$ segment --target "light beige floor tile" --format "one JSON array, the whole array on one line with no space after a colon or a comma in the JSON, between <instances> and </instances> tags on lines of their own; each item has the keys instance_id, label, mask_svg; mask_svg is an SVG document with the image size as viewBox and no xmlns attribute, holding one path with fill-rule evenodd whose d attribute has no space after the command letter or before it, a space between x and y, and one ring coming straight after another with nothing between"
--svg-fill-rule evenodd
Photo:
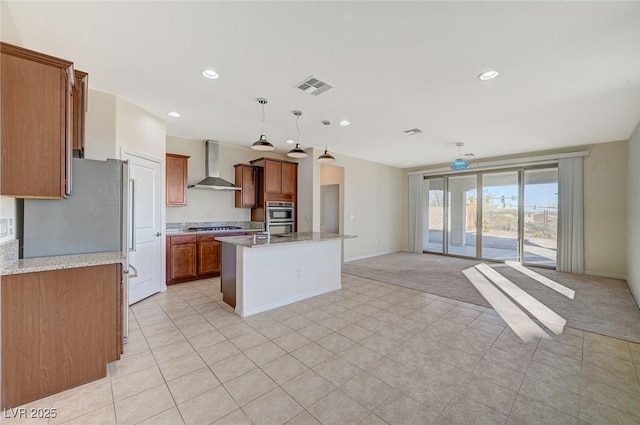
<instances>
[{"instance_id":1,"label":"light beige floor tile","mask_svg":"<svg viewBox=\"0 0 640 425\"><path fill-rule=\"evenodd\" d=\"M126 398L164 383L163 377L157 365L152 366L152 367L112 379L111 383L114 401L119 401Z\"/></svg>"},{"instance_id":2,"label":"light beige floor tile","mask_svg":"<svg viewBox=\"0 0 640 425\"><path fill-rule=\"evenodd\" d=\"M243 407L244 412L255 425L280 425L285 423L299 414L303 411L302 407L282 389L279 387L274 389L248 404Z\"/></svg>"},{"instance_id":3,"label":"light beige floor tile","mask_svg":"<svg viewBox=\"0 0 640 425\"><path fill-rule=\"evenodd\" d=\"M365 370L382 381L395 388L401 386L404 382L408 380L411 375L415 373L413 370L384 356L383 358L368 366Z\"/></svg>"},{"instance_id":4,"label":"light beige floor tile","mask_svg":"<svg viewBox=\"0 0 640 425\"><path fill-rule=\"evenodd\" d=\"M337 388L312 370L309 370L282 384L282 388L302 406L302 407L307 408Z\"/></svg>"},{"instance_id":5,"label":"light beige floor tile","mask_svg":"<svg viewBox=\"0 0 640 425\"><path fill-rule=\"evenodd\" d=\"M183 356L190 353L194 352L193 347L186 340L178 343L163 346L151 350L157 362L160 363L175 359Z\"/></svg>"},{"instance_id":6,"label":"light beige floor tile","mask_svg":"<svg viewBox=\"0 0 640 425\"><path fill-rule=\"evenodd\" d=\"M455 388L459 386L468 379L470 373L449 364L439 358L430 361L423 367L422 372L428 379L436 381Z\"/></svg>"},{"instance_id":7,"label":"light beige floor tile","mask_svg":"<svg viewBox=\"0 0 640 425\"><path fill-rule=\"evenodd\" d=\"M381 381L377 378L365 372L360 372L340 387L344 392L370 410L372 410L379 406L389 395L392 391L392 387Z\"/></svg>"},{"instance_id":8,"label":"light beige floor tile","mask_svg":"<svg viewBox=\"0 0 640 425\"><path fill-rule=\"evenodd\" d=\"M503 424L507 421L507 416L499 412L473 400L463 395L459 394L452 398L443 412L443 415L457 423L463 423L466 425L478 425Z\"/></svg>"},{"instance_id":9,"label":"light beige floor tile","mask_svg":"<svg viewBox=\"0 0 640 425\"><path fill-rule=\"evenodd\" d=\"M152 350L156 348L170 344L173 344L186 341L186 339L183 335L179 329L175 329L166 332L155 334L151 336L146 337L148 345Z\"/></svg>"},{"instance_id":10,"label":"light beige floor tile","mask_svg":"<svg viewBox=\"0 0 640 425\"><path fill-rule=\"evenodd\" d=\"M238 409L215 422L214 421L214 425L252 425L251 421L241 409Z\"/></svg>"},{"instance_id":11,"label":"light beige floor tile","mask_svg":"<svg viewBox=\"0 0 640 425\"><path fill-rule=\"evenodd\" d=\"M109 363L109 374L112 379L117 377L135 372L147 368L156 364L156 361L151 352L152 351L147 351L136 354L125 357L117 361Z\"/></svg>"},{"instance_id":12,"label":"light beige floor tile","mask_svg":"<svg viewBox=\"0 0 640 425\"><path fill-rule=\"evenodd\" d=\"M391 425L411 425L430 424L438 417L437 413L425 406L415 401L415 400L400 393L394 393L389 397L373 412L378 416Z\"/></svg>"},{"instance_id":13,"label":"light beige floor tile","mask_svg":"<svg viewBox=\"0 0 640 425\"><path fill-rule=\"evenodd\" d=\"M533 361L530 365L525 374L527 376L536 380L544 382L574 393L579 394L580 388L580 376L570 374L558 369Z\"/></svg>"},{"instance_id":14,"label":"light beige floor tile","mask_svg":"<svg viewBox=\"0 0 640 425\"><path fill-rule=\"evenodd\" d=\"M235 337L230 340L236 347L242 351L244 351L265 343L269 341L265 336L256 331L254 331Z\"/></svg>"},{"instance_id":15,"label":"light beige floor tile","mask_svg":"<svg viewBox=\"0 0 640 425\"><path fill-rule=\"evenodd\" d=\"M299 333L313 341L319 339L332 333L333 331L327 328L316 323L314 323L298 330Z\"/></svg>"},{"instance_id":16,"label":"light beige floor tile","mask_svg":"<svg viewBox=\"0 0 640 425\"><path fill-rule=\"evenodd\" d=\"M564 390L544 382L533 379L527 376L524 380L519 393L527 397L540 402L555 409L562 411L576 417L578 416L579 408L579 394Z\"/></svg>"},{"instance_id":17,"label":"light beige floor tile","mask_svg":"<svg viewBox=\"0 0 640 425\"><path fill-rule=\"evenodd\" d=\"M107 406L113 404L113 398L111 390L111 384L109 378L105 378L98 381L92 382L54 395L50 406L56 408L56 417L49 420L52 425L61 423L76 418L85 414Z\"/></svg>"},{"instance_id":18,"label":"light beige floor tile","mask_svg":"<svg viewBox=\"0 0 640 425\"><path fill-rule=\"evenodd\" d=\"M387 425L388 423L373 413L371 413L366 418L361 421L359 425Z\"/></svg>"},{"instance_id":19,"label":"light beige floor tile","mask_svg":"<svg viewBox=\"0 0 640 425\"><path fill-rule=\"evenodd\" d=\"M198 349L198 353L207 364L212 364L232 356L239 354L240 350L234 345L229 341L224 341L202 349Z\"/></svg>"},{"instance_id":20,"label":"light beige floor tile","mask_svg":"<svg viewBox=\"0 0 640 425\"><path fill-rule=\"evenodd\" d=\"M475 356L481 356L485 354L496 340L496 336L479 330L469 328L462 331L458 334L449 345L449 346Z\"/></svg>"},{"instance_id":21,"label":"light beige floor tile","mask_svg":"<svg viewBox=\"0 0 640 425\"><path fill-rule=\"evenodd\" d=\"M366 318L368 315L362 313L355 310L357 306L353 309L349 309L340 313L336 314L336 317L346 320L352 323L355 323L361 320Z\"/></svg>"},{"instance_id":22,"label":"light beige floor tile","mask_svg":"<svg viewBox=\"0 0 640 425\"><path fill-rule=\"evenodd\" d=\"M230 381L224 384L225 387L234 399L238 405L242 406L259 397L277 386L274 381L270 378L260 369L255 369Z\"/></svg>"},{"instance_id":23,"label":"light beige floor tile","mask_svg":"<svg viewBox=\"0 0 640 425\"><path fill-rule=\"evenodd\" d=\"M293 329L289 328L284 325L280 323L275 323L259 329L259 332L268 338L272 340L290 333L295 331Z\"/></svg>"},{"instance_id":24,"label":"light beige floor tile","mask_svg":"<svg viewBox=\"0 0 640 425\"><path fill-rule=\"evenodd\" d=\"M235 355L214 363L209 366L221 383L225 383L254 369L257 367L248 357L241 353Z\"/></svg>"},{"instance_id":25,"label":"light beige floor tile","mask_svg":"<svg viewBox=\"0 0 640 425\"><path fill-rule=\"evenodd\" d=\"M398 389L402 393L427 406L433 410L438 412L442 412L450 400L457 394L453 386L448 385L438 380L430 379L421 373L413 373L410 378L401 385Z\"/></svg>"},{"instance_id":26,"label":"light beige floor tile","mask_svg":"<svg viewBox=\"0 0 640 425\"><path fill-rule=\"evenodd\" d=\"M335 316L331 316L331 317L325 319L318 322L319 324L328 328L334 331L336 331L345 327L349 325L351 323Z\"/></svg>"},{"instance_id":27,"label":"light beige floor tile","mask_svg":"<svg viewBox=\"0 0 640 425\"><path fill-rule=\"evenodd\" d=\"M140 423L140 425L183 425L184 422L177 407L172 408L152 417L151 417Z\"/></svg>"},{"instance_id":28,"label":"light beige floor tile","mask_svg":"<svg viewBox=\"0 0 640 425\"><path fill-rule=\"evenodd\" d=\"M317 402L307 410L324 425L353 425L357 424L369 414L369 410L340 390L339 389L332 392Z\"/></svg>"},{"instance_id":29,"label":"light beige floor tile","mask_svg":"<svg viewBox=\"0 0 640 425\"><path fill-rule=\"evenodd\" d=\"M238 336L249 333L254 331L254 329L247 325L241 322L239 322L223 327L218 327L218 329L226 338L231 339Z\"/></svg>"},{"instance_id":30,"label":"light beige floor tile","mask_svg":"<svg viewBox=\"0 0 640 425\"><path fill-rule=\"evenodd\" d=\"M469 372L473 371L475 367L479 364L481 358L450 347L446 347L438 353L438 357L442 358L442 360L452 365Z\"/></svg>"},{"instance_id":31,"label":"light beige floor tile","mask_svg":"<svg viewBox=\"0 0 640 425\"><path fill-rule=\"evenodd\" d=\"M271 341L265 343L245 351L244 354L248 357L255 363L259 366L263 365L286 354L286 351L285 351L277 345Z\"/></svg>"},{"instance_id":32,"label":"light beige floor tile","mask_svg":"<svg viewBox=\"0 0 640 425\"><path fill-rule=\"evenodd\" d=\"M116 425L116 421L114 407L113 405L109 405L102 408L79 417L65 423L65 425Z\"/></svg>"},{"instance_id":33,"label":"light beige floor tile","mask_svg":"<svg viewBox=\"0 0 640 425\"><path fill-rule=\"evenodd\" d=\"M116 418L119 425L127 425L139 423L146 419L156 415L176 406L166 385L163 384L123 400L119 402L115 403Z\"/></svg>"},{"instance_id":34,"label":"light beige floor tile","mask_svg":"<svg viewBox=\"0 0 640 425\"><path fill-rule=\"evenodd\" d=\"M609 406L640 417L640 398L635 394L629 393L613 387L598 382L583 378L581 384L581 396L583 396Z\"/></svg>"},{"instance_id":35,"label":"light beige floor tile","mask_svg":"<svg viewBox=\"0 0 640 425\"><path fill-rule=\"evenodd\" d=\"M172 321L165 317L161 321L151 325L145 326L144 324L140 327L146 338L169 331L177 330L176 326Z\"/></svg>"},{"instance_id":36,"label":"light beige floor tile","mask_svg":"<svg viewBox=\"0 0 640 425\"><path fill-rule=\"evenodd\" d=\"M524 424L546 424L551 423L554 425L578 425L578 419L575 417L534 400L519 394L514 403L514 405L510 413L510 417Z\"/></svg>"},{"instance_id":37,"label":"light beige floor tile","mask_svg":"<svg viewBox=\"0 0 640 425\"><path fill-rule=\"evenodd\" d=\"M518 372L526 371L531 361L531 357L514 352L502 350L496 348L492 348L484 355L483 360L512 370Z\"/></svg>"},{"instance_id":38,"label":"light beige floor tile","mask_svg":"<svg viewBox=\"0 0 640 425\"><path fill-rule=\"evenodd\" d=\"M360 344L380 354L385 355L396 347L399 344L395 341L377 334L370 335L371 336L360 341Z\"/></svg>"},{"instance_id":39,"label":"light beige floor tile","mask_svg":"<svg viewBox=\"0 0 640 425\"><path fill-rule=\"evenodd\" d=\"M312 325L314 322L307 318L303 316L296 316L282 322L282 324L294 330L298 330L305 327Z\"/></svg>"},{"instance_id":40,"label":"light beige floor tile","mask_svg":"<svg viewBox=\"0 0 640 425\"><path fill-rule=\"evenodd\" d=\"M488 380L473 376L457 389L463 394L470 398L496 410L506 415L508 415L515 400L517 393L500 386Z\"/></svg>"},{"instance_id":41,"label":"light beige floor tile","mask_svg":"<svg viewBox=\"0 0 640 425\"><path fill-rule=\"evenodd\" d=\"M388 326L386 322L381 321L372 316L363 319L355 323L360 326L373 332L376 332ZM381 310L370 307L378 312Z\"/></svg>"},{"instance_id":42,"label":"light beige floor tile","mask_svg":"<svg viewBox=\"0 0 640 425\"><path fill-rule=\"evenodd\" d=\"M296 376L308 370L308 367L292 356L288 354L276 359L261 366L261 369L277 383L281 385Z\"/></svg>"},{"instance_id":43,"label":"light beige floor tile","mask_svg":"<svg viewBox=\"0 0 640 425\"><path fill-rule=\"evenodd\" d=\"M175 401L178 404L182 403L194 397L219 386L221 384L208 367L204 367L175 379L167 383Z\"/></svg>"},{"instance_id":44,"label":"light beige floor tile","mask_svg":"<svg viewBox=\"0 0 640 425\"><path fill-rule=\"evenodd\" d=\"M202 359L197 353L190 353L185 356L163 363L158 364L165 381L170 381L206 366L205 362Z\"/></svg>"},{"instance_id":45,"label":"light beige floor tile","mask_svg":"<svg viewBox=\"0 0 640 425\"><path fill-rule=\"evenodd\" d=\"M336 331L341 335L346 337L352 341L358 342L368 337L373 334L373 332L356 324L352 324Z\"/></svg>"},{"instance_id":46,"label":"light beige floor tile","mask_svg":"<svg viewBox=\"0 0 640 425\"><path fill-rule=\"evenodd\" d=\"M313 368L314 371L327 380L336 386L340 386L353 376L361 371L361 369L344 359L338 356L336 356L328 360Z\"/></svg>"},{"instance_id":47,"label":"light beige floor tile","mask_svg":"<svg viewBox=\"0 0 640 425\"><path fill-rule=\"evenodd\" d=\"M194 425L209 424L218 420L239 408L239 407L227 392L221 385L198 396L178 405L178 407L186 425Z\"/></svg>"},{"instance_id":48,"label":"light beige floor tile","mask_svg":"<svg viewBox=\"0 0 640 425\"><path fill-rule=\"evenodd\" d=\"M363 369L382 358L382 355L362 345L358 344L355 344L338 354L343 358L357 366Z\"/></svg>"},{"instance_id":49,"label":"light beige floor tile","mask_svg":"<svg viewBox=\"0 0 640 425\"><path fill-rule=\"evenodd\" d=\"M287 425L322 425L309 413L305 410L292 419L285 424Z\"/></svg>"},{"instance_id":50,"label":"light beige floor tile","mask_svg":"<svg viewBox=\"0 0 640 425\"><path fill-rule=\"evenodd\" d=\"M291 352L292 357L293 356L310 368L315 366L321 363L334 356L332 352L321 346L316 343L311 343Z\"/></svg>"},{"instance_id":51,"label":"light beige floor tile","mask_svg":"<svg viewBox=\"0 0 640 425\"><path fill-rule=\"evenodd\" d=\"M483 360L478 365L473 372L474 375L491 381L499 385L512 391L518 391L524 378L524 374L501 366L495 363Z\"/></svg>"},{"instance_id":52,"label":"light beige floor tile","mask_svg":"<svg viewBox=\"0 0 640 425\"><path fill-rule=\"evenodd\" d=\"M607 370L591 364L587 363L583 365L582 374L582 378L600 382L615 388L628 392L636 394L640 397L640 385L637 376L630 375L614 372L607 371Z\"/></svg>"},{"instance_id":53,"label":"light beige floor tile","mask_svg":"<svg viewBox=\"0 0 640 425\"><path fill-rule=\"evenodd\" d=\"M310 320L315 322L319 322L328 318L332 316L333 315L325 311L318 309L316 309L309 312L303 314L304 317Z\"/></svg>"},{"instance_id":54,"label":"light beige floor tile","mask_svg":"<svg viewBox=\"0 0 640 425\"><path fill-rule=\"evenodd\" d=\"M636 425L640 422L640 417L627 413L600 403L594 400L581 397L580 408L580 412L579 416L581 420L590 424L599 425L599 424Z\"/></svg>"},{"instance_id":55,"label":"light beige floor tile","mask_svg":"<svg viewBox=\"0 0 640 425\"><path fill-rule=\"evenodd\" d=\"M316 342L333 353L337 354L341 352L354 345L354 341L338 333L335 332L331 334L317 340Z\"/></svg>"},{"instance_id":56,"label":"light beige floor tile","mask_svg":"<svg viewBox=\"0 0 640 425\"><path fill-rule=\"evenodd\" d=\"M580 375L582 367L582 362L573 358L568 357L557 354L538 348L533 356L532 360L536 362L541 363L574 375Z\"/></svg>"},{"instance_id":57,"label":"light beige floor tile","mask_svg":"<svg viewBox=\"0 0 640 425\"><path fill-rule=\"evenodd\" d=\"M145 339L142 337L137 339L129 339L128 343L124 345L123 353L121 359L124 359L132 355L145 352L149 352L150 348L147 343Z\"/></svg>"},{"instance_id":58,"label":"light beige floor tile","mask_svg":"<svg viewBox=\"0 0 640 425\"><path fill-rule=\"evenodd\" d=\"M578 346L566 344L561 343L551 339L544 339L539 342L538 349L542 349L549 352L574 359L578 361L582 361L583 350L582 346Z\"/></svg>"},{"instance_id":59,"label":"light beige floor tile","mask_svg":"<svg viewBox=\"0 0 640 425\"><path fill-rule=\"evenodd\" d=\"M288 352L294 351L312 342L311 340L305 337L299 333L295 331L274 339L273 338L273 342Z\"/></svg>"},{"instance_id":60,"label":"light beige floor tile","mask_svg":"<svg viewBox=\"0 0 640 425\"><path fill-rule=\"evenodd\" d=\"M189 337L188 339L194 349L199 350L227 340L218 330L214 330L209 332L203 333Z\"/></svg>"},{"instance_id":61,"label":"light beige floor tile","mask_svg":"<svg viewBox=\"0 0 640 425\"><path fill-rule=\"evenodd\" d=\"M595 365L612 372L625 373L623 374L633 375L637 373L633 362L613 357L590 351L584 351L584 358L583 362Z\"/></svg>"},{"instance_id":62,"label":"light beige floor tile","mask_svg":"<svg viewBox=\"0 0 640 425\"><path fill-rule=\"evenodd\" d=\"M204 323L199 323L188 326L180 326L180 330L185 337L189 338L210 332L215 331L215 328L209 323L205 321ZM197 317L202 317L198 315Z\"/></svg>"}]
</instances>

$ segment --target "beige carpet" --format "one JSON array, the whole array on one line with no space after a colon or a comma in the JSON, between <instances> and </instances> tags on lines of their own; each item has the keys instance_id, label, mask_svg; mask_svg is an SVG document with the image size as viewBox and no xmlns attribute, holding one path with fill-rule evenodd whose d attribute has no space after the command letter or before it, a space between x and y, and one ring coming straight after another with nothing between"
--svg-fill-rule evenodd
<instances>
[{"instance_id":1,"label":"beige carpet","mask_svg":"<svg viewBox=\"0 0 640 425\"><path fill-rule=\"evenodd\" d=\"M488 263L498 272L568 321L566 326L640 343L640 312L625 281L616 279L556 272L552 270L537 268L530 269L575 291L575 299L571 300L516 270L501 264ZM476 260L469 260L436 255L401 252L344 263L342 272L354 275L418 290L441 296L488 307L491 306L465 277L461 271L483 262Z\"/></svg>"}]
</instances>

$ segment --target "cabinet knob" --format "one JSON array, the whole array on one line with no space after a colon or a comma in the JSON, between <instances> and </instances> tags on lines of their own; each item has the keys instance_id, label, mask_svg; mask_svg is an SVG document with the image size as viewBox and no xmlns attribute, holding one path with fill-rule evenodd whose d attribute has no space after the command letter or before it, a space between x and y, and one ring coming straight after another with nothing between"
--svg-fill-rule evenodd
<instances>
[{"instance_id":1,"label":"cabinet knob","mask_svg":"<svg viewBox=\"0 0 640 425\"><path fill-rule=\"evenodd\" d=\"M156 232L155 235L156 237L160 237L162 234L162 232Z\"/></svg>"}]
</instances>

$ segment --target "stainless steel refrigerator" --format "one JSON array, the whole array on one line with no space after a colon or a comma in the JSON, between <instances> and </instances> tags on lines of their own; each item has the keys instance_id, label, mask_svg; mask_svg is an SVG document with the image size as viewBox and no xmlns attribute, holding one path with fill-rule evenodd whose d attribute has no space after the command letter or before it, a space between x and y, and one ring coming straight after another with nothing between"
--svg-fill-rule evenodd
<instances>
[{"instance_id":1,"label":"stainless steel refrigerator","mask_svg":"<svg viewBox=\"0 0 640 425\"><path fill-rule=\"evenodd\" d=\"M28 258L112 251L120 251L128 258L131 230L129 226L131 214L130 207L128 165L126 161L114 160L100 161L74 158L72 165L73 191L67 198L59 200L25 199L23 209L21 250L23 258ZM128 284L129 272L128 267L123 267L124 300L128 299ZM125 307L124 332L126 342L128 320Z\"/></svg>"}]
</instances>

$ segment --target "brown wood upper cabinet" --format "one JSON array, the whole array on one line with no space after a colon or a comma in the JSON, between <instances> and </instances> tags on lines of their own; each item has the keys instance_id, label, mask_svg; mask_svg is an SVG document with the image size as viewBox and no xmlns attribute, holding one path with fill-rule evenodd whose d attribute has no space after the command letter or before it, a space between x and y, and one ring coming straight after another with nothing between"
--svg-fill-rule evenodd
<instances>
[{"instance_id":1,"label":"brown wood upper cabinet","mask_svg":"<svg viewBox=\"0 0 640 425\"><path fill-rule=\"evenodd\" d=\"M260 174L260 190L264 191L265 200L289 200L294 201L297 194L297 163L265 158L262 158L251 161L252 166L261 167Z\"/></svg>"},{"instance_id":2,"label":"brown wood upper cabinet","mask_svg":"<svg viewBox=\"0 0 640 425\"><path fill-rule=\"evenodd\" d=\"M88 73L79 70L75 70L75 86L73 92L73 144L74 156L84 158L85 138L85 115L87 110L88 98Z\"/></svg>"},{"instance_id":3,"label":"brown wood upper cabinet","mask_svg":"<svg viewBox=\"0 0 640 425\"><path fill-rule=\"evenodd\" d=\"M75 73L71 62L9 44L0 42L0 65L2 69L0 89L2 93L0 110L2 134L0 194L20 198L63 198L71 192L71 161L74 138L82 137L84 130L84 107L74 112L74 91L78 90L75 86L77 79L86 82L86 73ZM78 97L86 96L86 89ZM83 143L81 138L77 143Z\"/></svg>"},{"instance_id":4,"label":"brown wood upper cabinet","mask_svg":"<svg viewBox=\"0 0 640 425\"><path fill-rule=\"evenodd\" d=\"M235 164L235 184L241 187L241 191L235 191L235 207L240 208L252 208L256 206L256 172L255 167L245 164Z\"/></svg>"},{"instance_id":5,"label":"brown wood upper cabinet","mask_svg":"<svg viewBox=\"0 0 640 425\"><path fill-rule=\"evenodd\" d=\"M187 178L188 160L189 156L166 153L166 206L184 206L187 204L186 200Z\"/></svg>"}]
</instances>

